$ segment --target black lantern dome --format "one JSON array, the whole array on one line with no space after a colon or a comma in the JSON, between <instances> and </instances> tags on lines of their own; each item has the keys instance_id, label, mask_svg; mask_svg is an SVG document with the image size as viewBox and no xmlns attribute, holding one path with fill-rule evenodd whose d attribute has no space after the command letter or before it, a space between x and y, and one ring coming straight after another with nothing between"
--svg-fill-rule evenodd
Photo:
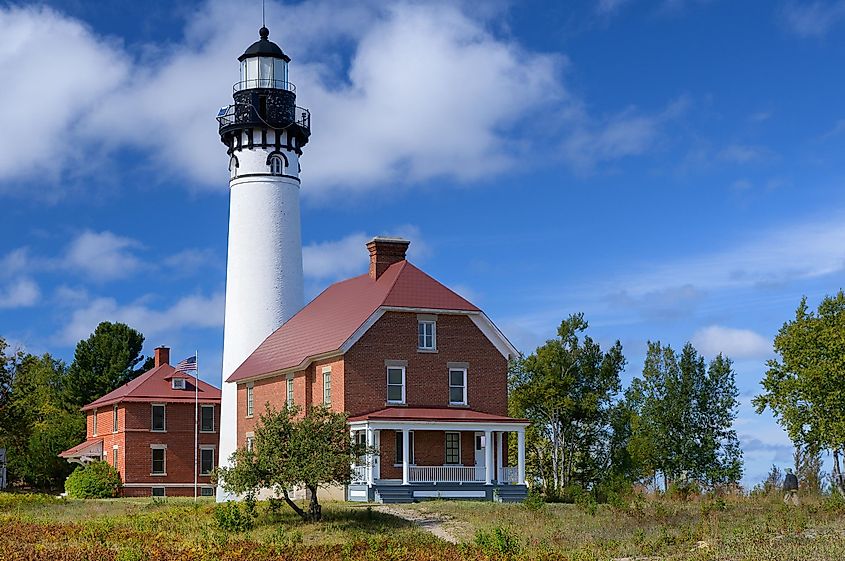
<instances>
[{"instance_id":1,"label":"black lantern dome","mask_svg":"<svg viewBox=\"0 0 845 561\"><path fill-rule=\"evenodd\" d=\"M259 31L260 39L247 48L245 52L237 60L242 61L246 58L250 57L261 56L280 58L290 63L291 59L282 50L277 44L269 40L269 31L266 27L262 27Z\"/></svg>"}]
</instances>

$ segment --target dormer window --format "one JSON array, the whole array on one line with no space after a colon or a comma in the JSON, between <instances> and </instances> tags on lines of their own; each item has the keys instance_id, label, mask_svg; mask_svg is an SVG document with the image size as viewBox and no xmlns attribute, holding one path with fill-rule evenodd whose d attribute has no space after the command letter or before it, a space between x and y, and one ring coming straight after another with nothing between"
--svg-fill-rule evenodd
<instances>
[{"instance_id":1,"label":"dormer window","mask_svg":"<svg viewBox=\"0 0 845 561\"><path fill-rule=\"evenodd\" d=\"M280 155L274 155L269 158L270 173L273 175L282 175L284 168L284 162Z\"/></svg>"},{"instance_id":2,"label":"dormer window","mask_svg":"<svg viewBox=\"0 0 845 561\"><path fill-rule=\"evenodd\" d=\"M420 320L418 323L418 350L432 351L436 350L436 321L432 320Z\"/></svg>"},{"instance_id":3,"label":"dormer window","mask_svg":"<svg viewBox=\"0 0 845 561\"><path fill-rule=\"evenodd\" d=\"M184 390L186 387L186 382L185 378L173 378L172 381L172 389L177 390Z\"/></svg>"}]
</instances>

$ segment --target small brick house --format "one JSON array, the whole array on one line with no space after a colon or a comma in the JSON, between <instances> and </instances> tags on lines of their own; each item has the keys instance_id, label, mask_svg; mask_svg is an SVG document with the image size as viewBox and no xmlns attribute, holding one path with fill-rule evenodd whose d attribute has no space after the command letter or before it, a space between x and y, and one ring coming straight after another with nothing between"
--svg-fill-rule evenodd
<instances>
[{"instance_id":1,"label":"small brick house","mask_svg":"<svg viewBox=\"0 0 845 561\"><path fill-rule=\"evenodd\" d=\"M348 414L353 437L378 449L378 454L360 460L353 469L354 479L345 491L347 500L362 501L403 502L430 497L520 500L525 494L524 432L528 422L507 417L507 362L518 353L481 310L405 260L408 240L377 237L366 245L370 253L370 272L332 285L268 337L226 380L237 383L237 446L251 446L255 425L267 404L278 409L287 401L302 410L319 403ZM508 433L517 435L518 465L507 466L506 441Z\"/></svg>"},{"instance_id":2,"label":"small brick house","mask_svg":"<svg viewBox=\"0 0 845 561\"><path fill-rule=\"evenodd\" d=\"M117 468L123 481L122 496L194 496L195 425L198 429L196 457L198 496L214 496L215 489L210 482L210 473L216 465L219 434L221 393L219 389L180 371L169 364L169 349L165 347L155 348L155 363L152 369L84 407L87 423L86 441L59 454L68 461L82 464L92 461L105 461Z\"/></svg>"}]
</instances>

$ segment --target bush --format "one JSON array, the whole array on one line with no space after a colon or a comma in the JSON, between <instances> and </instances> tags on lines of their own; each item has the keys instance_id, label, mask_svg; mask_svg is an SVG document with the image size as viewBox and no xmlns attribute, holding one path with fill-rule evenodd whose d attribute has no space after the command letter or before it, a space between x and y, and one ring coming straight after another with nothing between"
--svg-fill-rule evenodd
<instances>
[{"instance_id":1,"label":"bush","mask_svg":"<svg viewBox=\"0 0 845 561\"><path fill-rule=\"evenodd\" d=\"M65 490L69 497L81 499L102 498L110 498L118 496L121 486L120 475L114 467L105 462L97 461L79 467L70 474L65 482Z\"/></svg>"},{"instance_id":2,"label":"bush","mask_svg":"<svg viewBox=\"0 0 845 561\"><path fill-rule=\"evenodd\" d=\"M247 509L242 509L238 503L234 501L227 501L226 503L216 504L214 511L214 517L217 524L220 529L233 532L240 532L252 529L254 525L254 517L250 515Z\"/></svg>"},{"instance_id":3,"label":"bush","mask_svg":"<svg viewBox=\"0 0 845 561\"><path fill-rule=\"evenodd\" d=\"M518 554L521 549L521 545L518 536L507 528L499 526L488 532L479 529L476 533L474 543L483 553L489 556L509 556Z\"/></svg>"},{"instance_id":4,"label":"bush","mask_svg":"<svg viewBox=\"0 0 845 561\"><path fill-rule=\"evenodd\" d=\"M523 505L530 510L536 511L541 509L545 506L546 502L543 496L537 491L532 489L528 494L526 498L523 502Z\"/></svg>"}]
</instances>

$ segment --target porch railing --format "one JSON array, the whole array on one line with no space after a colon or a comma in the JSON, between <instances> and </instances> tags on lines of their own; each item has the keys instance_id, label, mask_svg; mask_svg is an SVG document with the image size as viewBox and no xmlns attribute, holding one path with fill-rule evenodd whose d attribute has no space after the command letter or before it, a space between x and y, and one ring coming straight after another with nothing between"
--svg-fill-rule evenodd
<instances>
[{"instance_id":1,"label":"porch railing","mask_svg":"<svg viewBox=\"0 0 845 561\"><path fill-rule=\"evenodd\" d=\"M360 466L356 465L352 467L352 479L351 483L355 484L366 483L367 481L367 466Z\"/></svg>"},{"instance_id":2,"label":"porch railing","mask_svg":"<svg viewBox=\"0 0 845 561\"><path fill-rule=\"evenodd\" d=\"M456 483L485 481L485 468L472 466L468 467L464 466L413 466L409 468L409 482L414 483Z\"/></svg>"},{"instance_id":3,"label":"porch railing","mask_svg":"<svg viewBox=\"0 0 845 561\"><path fill-rule=\"evenodd\" d=\"M501 483L512 484L516 484L518 476L518 468L514 466L509 467L502 467Z\"/></svg>"}]
</instances>

